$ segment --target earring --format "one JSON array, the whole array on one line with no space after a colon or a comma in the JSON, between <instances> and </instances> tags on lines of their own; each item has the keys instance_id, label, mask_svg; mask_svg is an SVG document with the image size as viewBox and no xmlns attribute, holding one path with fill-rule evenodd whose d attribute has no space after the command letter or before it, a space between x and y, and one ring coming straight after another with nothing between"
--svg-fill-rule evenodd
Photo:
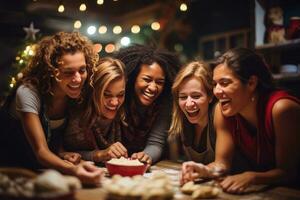
<instances>
[{"instance_id":1,"label":"earring","mask_svg":"<svg viewBox=\"0 0 300 200\"><path fill-rule=\"evenodd\" d=\"M254 102L255 101L255 97L251 97L251 102Z\"/></svg>"}]
</instances>

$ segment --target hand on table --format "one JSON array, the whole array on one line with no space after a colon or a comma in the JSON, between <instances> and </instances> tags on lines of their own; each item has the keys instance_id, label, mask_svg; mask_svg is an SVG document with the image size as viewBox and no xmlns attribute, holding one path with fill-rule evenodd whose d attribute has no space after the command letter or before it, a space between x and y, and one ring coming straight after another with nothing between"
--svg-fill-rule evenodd
<instances>
[{"instance_id":1,"label":"hand on table","mask_svg":"<svg viewBox=\"0 0 300 200\"><path fill-rule=\"evenodd\" d=\"M83 184L91 185L96 186L100 184L101 179L104 175L104 171L93 164L93 162L87 161L82 161L81 163L76 166L75 167L74 175L80 179Z\"/></svg>"},{"instance_id":2,"label":"hand on table","mask_svg":"<svg viewBox=\"0 0 300 200\"><path fill-rule=\"evenodd\" d=\"M182 170L180 176L180 184L182 185L186 183L186 182L193 181L196 179L201 178L207 178L214 177L214 175L211 169L207 166L200 163L198 163L191 161L187 161L189 162L184 162L182 165Z\"/></svg>"},{"instance_id":3,"label":"hand on table","mask_svg":"<svg viewBox=\"0 0 300 200\"><path fill-rule=\"evenodd\" d=\"M131 159L137 159L142 162L145 163L147 163L149 167L152 163L152 159L149 155L144 152L136 152L138 153L133 153L131 157Z\"/></svg>"},{"instance_id":4,"label":"hand on table","mask_svg":"<svg viewBox=\"0 0 300 200\"><path fill-rule=\"evenodd\" d=\"M123 157L127 158L128 156L127 150L120 142L116 142L109 146L107 149L103 150L96 150L93 157L93 160L96 162L106 161L111 159L114 158L119 158L123 156Z\"/></svg>"},{"instance_id":5,"label":"hand on table","mask_svg":"<svg viewBox=\"0 0 300 200\"><path fill-rule=\"evenodd\" d=\"M76 165L80 163L81 159L81 155L79 153L71 152L62 152L60 153L59 154L59 155L62 159L70 162Z\"/></svg>"},{"instance_id":6,"label":"hand on table","mask_svg":"<svg viewBox=\"0 0 300 200\"><path fill-rule=\"evenodd\" d=\"M246 188L253 184L255 177L256 176L252 173L254 172L246 172L239 174L225 177L219 184L225 192L232 193L237 193L237 194L245 192Z\"/></svg>"}]
</instances>

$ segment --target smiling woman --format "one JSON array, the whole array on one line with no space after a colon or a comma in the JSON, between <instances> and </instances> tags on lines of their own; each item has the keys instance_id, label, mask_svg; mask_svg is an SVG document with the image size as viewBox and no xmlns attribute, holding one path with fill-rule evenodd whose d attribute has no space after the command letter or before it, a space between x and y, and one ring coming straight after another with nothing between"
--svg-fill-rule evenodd
<instances>
[{"instance_id":1,"label":"smiling woman","mask_svg":"<svg viewBox=\"0 0 300 200\"><path fill-rule=\"evenodd\" d=\"M216 136L213 121L214 112L213 95L212 73L204 63L197 61L189 63L181 69L176 77L172 87L173 101L173 109L172 120L169 132L170 134L169 138L170 146L177 145L179 144L173 143L175 138L179 135L181 140L183 149L187 160L191 160L207 164L214 160L214 149ZM180 151L172 153L176 153L180 154Z\"/></svg>"},{"instance_id":2,"label":"smiling woman","mask_svg":"<svg viewBox=\"0 0 300 200\"><path fill-rule=\"evenodd\" d=\"M96 162L103 162L111 159L112 158L118 158L122 156L127 157L127 150L120 142L121 138L120 127L120 123L123 113L122 106L125 96L125 76L123 63L116 59L108 58L101 58L98 65L95 69L93 89L88 92L85 98L87 100L85 104L71 111L70 122L64 134L64 147L68 150L78 152L84 160L90 160Z\"/></svg>"},{"instance_id":3,"label":"smiling woman","mask_svg":"<svg viewBox=\"0 0 300 200\"><path fill-rule=\"evenodd\" d=\"M158 161L162 154L170 122L171 104L171 86L175 76L179 67L179 62L176 56L166 51L153 48L154 47L139 45L135 45L120 50L115 56L123 62L124 62L126 72L128 76L128 81L126 85L125 114L125 123L122 124L122 141L127 149L132 158L137 158L142 161L150 163Z\"/></svg>"},{"instance_id":4,"label":"smiling woman","mask_svg":"<svg viewBox=\"0 0 300 200\"><path fill-rule=\"evenodd\" d=\"M69 156L60 158L57 154L63 154L61 146L62 133L66 126L69 110L71 105L75 105L80 103L84 94L90 86L90 81L93 74L93 69L99 56L93 51L92 43L86 38L77 33L71 33L61 32L49 37L45 37L38 43L37 52L27 67L23 71L24 77L18 81L16 88L7 99L4 106L1 110L0 116L1 122L0 161L0 165L11 166L26 167L35 169L40 168L53 168L65 173L77 176L85 183L92 184L98 184L103 172L90 163L84 162L76 165L80 160L80 155L75 153L69 152Z\"/></svg>"},{"instance_id":5,"label":"smiling woman","mask_svg":"<svg viewBox=\"0 0 300 200\"><path fill-rule=\"evenodd\" d=\"M216 151L216 156L215 161L205 166L201 164L191 163L184 163L182 168L183 172L182 178L183 182L197 178L212 177L220 176L220 173L214 174L215 171L224 172L231 172L235 174L227 176L219 183L224 191L232 193L241 193L245 192L247 188L253 184L299 184L299 177L300 155L299 151L300 131L300 125L298 121L300 117L300 100L285 91L274 88L272 81L272 77L267 65L262 57L250 49L242 48L236 48L228 51L216 60L212 65L213 69L214 93L219 101L216 107L215 116L215 126L217 134Z\"/></svg>"}]
</instances>

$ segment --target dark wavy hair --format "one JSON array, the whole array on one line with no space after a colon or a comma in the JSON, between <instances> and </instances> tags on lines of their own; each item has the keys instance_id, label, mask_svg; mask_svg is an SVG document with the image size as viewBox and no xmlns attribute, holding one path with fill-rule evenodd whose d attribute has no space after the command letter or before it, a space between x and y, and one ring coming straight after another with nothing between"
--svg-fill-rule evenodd
<instances>
[{"instance_id":1,"label":"dark wavy hair","mask_svg":"<svg viewBox=\"0 0 300 200\"><path fill-rule=\"evenodd\" d=\"M18 81L17 87L21 84L25 84L29 86L34 86L38 91L41 96L46 97L45 101L50 101L52 94L52 90L55 79L57 69L62 56L69 53L73 54L77 52L81 52L84 54L87 68L87 80L83 89L83 93L85 93L86 88L92 86L93 69L98 61L98 55L93 49L93 45L91 41L77 32L68 33L66 32L60 32L52 36L48 36L43 38L37 45L35 54L28 64L23 70L23 78Z\"/></svg>"},{"instance_id":2,"label":"dark wavy hair","mask_svg":"<svg viewBox=\"0 0 300 200\"><path fill-rule=\"evenodd\" d=\"M274 84L273 80L272 75L268 66L263 57L258 54L254 51L250 49L246 48L235 48L229 50L212 62L210 66L211 66L212 70L217 66L221 64L224 64L234 72L243 84L246 84L251 76L256 76L258 79L257 91L261 94L265 92L265 91L269 91L274 89Z\"/></svg>"},{"instance_id":3,"label":"dark wavy hair","mask_svg":"<svg viewBox=\"0 0 300 200\"><path fill-rule=\"evenodd\" d=\"M162 92L159 97L154 102L159 102L165 97L171 97L171 88L176 75L180 67L180 63L178 57L174 54L165 50L157 48L150 46L135 44L132 46L120 49L117 53L113 56L122 61L125 65L125 71L127 76L126 93L125 104L125 108L126 116L131 116L130 110L131 102L135 99L133 95L135 95L134 86L137 77L140 71L143 64L150 65L155 62L159 64L165 74L166 78L165 84Z\"/></svg>"}]
</instances>

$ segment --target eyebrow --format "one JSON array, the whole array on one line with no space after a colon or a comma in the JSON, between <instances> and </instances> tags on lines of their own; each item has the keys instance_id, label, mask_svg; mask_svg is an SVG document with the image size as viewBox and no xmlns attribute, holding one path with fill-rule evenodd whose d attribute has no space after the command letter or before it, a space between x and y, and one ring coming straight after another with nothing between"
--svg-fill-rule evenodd
<instances>
[{"instance_id":1,"label":"eyebrow","mask_svg":"<svg viewBox=\"0 0 300 200\"><path fill-rule=\"evenodd\" d=\"M144 74L141 76L148 78L152 78L154 77ZM158 80L165 80L165 78L163 76L162 78L158 78Z\"/></svg>"}]
</instances>

